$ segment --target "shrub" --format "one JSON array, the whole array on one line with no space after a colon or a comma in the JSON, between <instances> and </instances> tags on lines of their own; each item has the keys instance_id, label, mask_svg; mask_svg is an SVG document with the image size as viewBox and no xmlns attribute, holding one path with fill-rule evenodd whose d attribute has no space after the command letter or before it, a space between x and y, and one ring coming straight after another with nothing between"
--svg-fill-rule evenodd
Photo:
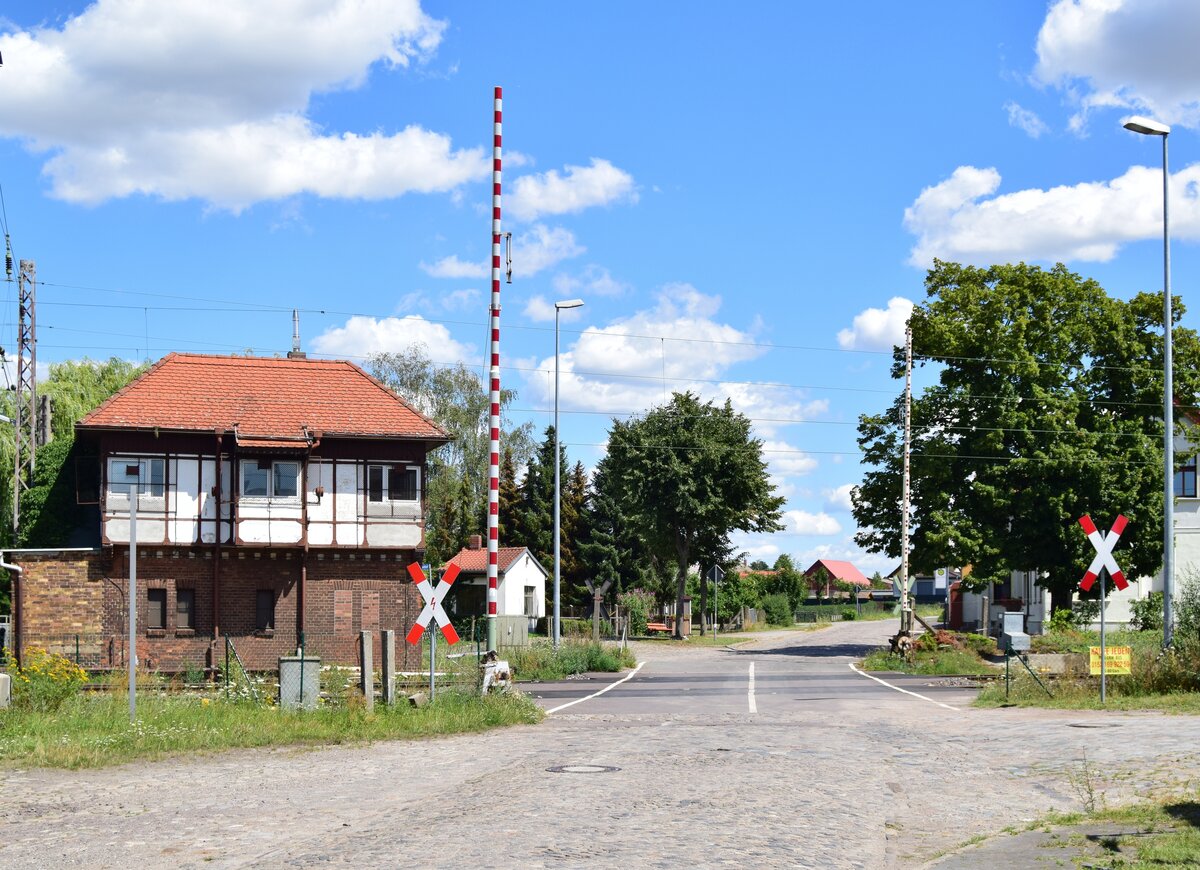
<instances>
[{"instance_id":1,"label":"shrub","mask_svg":"<svg viewBox=\"0 0 1200 870\"><path fill-rule=\"evenodd\" d=\"M982 656L998 655L998 649L994 638L986 635L974 634L962 634L957 636L965 647L977 655Z\"/></svg>"},{"instance_id":2,"label":"shrub","mask_svg":"<svg viewBox=\"0 0 1200 870\"><path fill-rule=\"evenodd\" d=\"M68 698L76 696L88 678L88 673L65 657L37 647L30 647L25 651L23 667L18 668L10 653L5 651L5 664L12 678L12 703L14 707L35 712L52 712L58 710Z\"/></svg>"},{"instance_id":3,"label":"shrub","mask_svg":"<svg viewBox=\"0 0 1200 870\"><path fill-rule=\"evenodd\" d=\"M1185 642L1200 643L1200 575L1193 570L1185 572L1175 592L1173 603L1177 637Z\"/></svg>"},{"instance_id":4,"label":"shrub","mask_svg":"<svg viewBox=\"0 0 1200 870\"><path fill-rule=\"evenodd\" d=\"M588 672L615 672L636 663L630 651L593 643L563 642L557 651L544 642L511 650L506 654L516 676L523 680L556 680L570 675Z\"/></svg>"},{"instance_id":5,"label":"shrub","mask_svg":"<svg viewBox=\"0 0 1200 870\"><path fill-rule=\"evenodd\" d=\"M1074 625L1079 626L1087 626L1098 620L1101 604L1100 599L1086 599L1078 601L1073 604L1073 608Z\"/></svg>"},{"instance_id":6,"label":"shrub","mask_svg":"<svg viewBox=\"0 0 1200 870\"><path fill-rule=\"evenodd\" d=\"M1047 630L1051 632L1063 632L1072 629L1075 625L1075 612L1071 609L1064 608L1053 611L1049 619L1046 624Z\"/></svg>"},{"instance_id":7,"label":"shrub","mask_svg":"<svg viewBox=\"0 0 1200 870\"><path fill-rule=\"evenodd\" d=\"M1135 630L1146 631L1157 631L1162 629L1163 623L1164 594L1160 591L1151 593L1148 597L1130 602L1131 616L1130 627Z\"/></svg>"},{"instance_id":8,"label":"shrub","mask_svg":"<svg viewBox=\"0 0 1200 870\"><path fill-rule=\"evenodd\" d=\"M617 599L618 605L629 621L629 635L640 636L646 633L650 609L653 602L653 597L650 593L640 589L634 589L619 595Z\"/></svg>"},{"instance_id":9,"label":"shrub","mask_svg":"<svg viewBox=\"0 0 1200 870\"><path fill-rule=\"evenodd\" d=\"M844 608L841 612L841 617L843 621L852 621L856 619L857 615L855 608Z\"/></svg>"},{"instance_id":10,"label":"shrub","mask_svg":"<svg viewBox=\"0 0 1200 870\"><path fill-rule=\"evenodd\" d=\"M768 622L777 625L792 625L794 620L790 604L786 595L779 593L771 595L764 596L762 600L762 606Z\"/></svg>"}]
</instances>

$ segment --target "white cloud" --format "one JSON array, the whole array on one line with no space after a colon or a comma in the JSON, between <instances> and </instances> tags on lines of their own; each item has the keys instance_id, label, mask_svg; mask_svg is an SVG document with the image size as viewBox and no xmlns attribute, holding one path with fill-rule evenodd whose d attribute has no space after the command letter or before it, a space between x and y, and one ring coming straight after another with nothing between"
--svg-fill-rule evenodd
<instances>
[{"instance_id":1,"label":"white cloud","mask_svg":"<svg viewBox=\"0 0 1200 870\"><path fill-rule=\"evenodd\" d=\"M482 148L454 149L448 137L413 124L396 133L325 130L306 116L312 96L362 87L373 69L406 67L429 58L440 43L444 24L425 15L417 0L333 0L298 4L289 0L182 0L161 4L150 0L99 0L59 27L43 27L0 34L0 51L6 56L5 86L0 92L0 131L48 158L43 168L55 197L88 205L137 193L172 200L197 198L234 212L257 202L307 193L330 198L381 199L413 192L442 192L487 175L489 166Z\"/></svg>"},{"instance_id":2,"label":"white cloud","mask_svg":"<svg viewBox=\"0 0 1200 870\"><path fill-rule=\"evenodd\" d=\"M823 512L814 514L801 510L790 510L784 512L783 517L789 531L799 535L812 536L825 536L838 534L843 530L839 522L833 517Z\"/></svg>"},{"instance_id":3,"label":"white cloud","mask_svg":"<svg viewBox=\"0 0 1200 870\"><path fill-rule=\"evenodd\" d=\"M1122 244L1137 240L1162 237L1162 168L1134 166L1112 181L1086 182L1043 190L1037 188L995 195L1001 181L998 171L965 166L957 168L950 178L924 190L905 214L905 227L917 237L909 262L924 269L936 258L979 265L1016 261L1110 261ZM1172 235L1185 239L1200 239L1200 163L1171 174Z\"/></svg>"},{"instance_id":4,"label":"white cloud","mask_svg":"<svg viewBox=\"0 0 1200 870\"><path fill-rule=\"evenodd\" d=\"M526 317L536 322L552 322L555 318L555 306L553 301L548 301L544 296L536 295L528 300L523 312ZM579 319L582 315L582 310L579 308L563 309L559 314L559 323L571 322Z\"/></svg>"},{"instance_id":5,"label":"white cloud","mask_svg":"<svg viewBox=\"0 0 1200 870\"><path fill-rule=\"evenodd\" d=\"M1022 130L1032 138L1036 139L1049 132L1049 128L1035 112L1022 107L1014 101L1009 101L1005 106L1010 126L1016 127Z\"/></svg>"},{"instance_id":6,"label":"white cloud","mask_svg":"<svg viewBox=\"0 0 1200 870\"><path fill-rule=\"evenodd\" d=\"M1036 79L1062 88L1081 109L1073 127L1081 129L1088 110L1109 106L1132 109L1155 115L1165 122L1200 127L1200 66L1196 62L1196 46L1200 41L1200 5L1191 0L1060 0L1050 8L1037 39Z\"/></svg>"},{"instance_id":7,"label":"white cloud","mask_svg":"<svg viewBox=\"0 0 1200 870\"><path fill-rule=\"evenodd\" d=\"M751 546L736 548L741 552L745 552L749 562L758 561L762 561L770 565L774 564L781 552L777 544L766 543Z\"/></svg>"},{"instance_id":8,"label":"white cloud","mask_svg":"<svg viewBox=\"0 0 1200 870\"><path fill-rule=\"evenodd\" d=\"M818 464L816 460L795 446L784 441L763 441L764 457L772 471L782 477L801 476L808 474L816 468Z\"/></svg>"},{"instance_id":9,"label":"white cloud","mask_svg":"<svg viewBox=\"0 0 1200 870\"><path fill-rule=\"evenodd\" d=\"M481 305L482 293L472 287L448 292L432 293L422 290L413 291L401 297L394 310L399 313L406 313L419 311L438 312L466 310Z\"/></svg>"},{"instance_id":10,"label":"white cloud","mask_svg":"<svg viewBox=\"0 0 1200 870\"><path fill-rule=\"evenodd\" d=\"M625 294L631 289L629 285L612 277L608 270L594 264L589 264L576 276L560 273L555 276L552 283L556 291L564 296L570 294L582 294L586 296L617 297Z\"/></svg>"},{"instance_id":11,"label":"white cloud","mask_svg":"<svg viewBox=\"0 0 1200 870\"><path fill-rule=\"evenodd\" d=\"M442 309L451 311L475 308L481 304L483 295L479 290L471 288L466 288L440 294L436 297Z\"/></svg>"},{"instance_id":12,"label":"white cloud","mask_svg":"<svg viewBox=\"0 0 1200 870\"><path fill-rule=\"evenodd\" d=\"M563 260L580 255L587 249L578 244L573 233L561 227L550 228L537 223L529 231L513 237L512 252L513 261L512 266L514 276L528 277L554 266Z\"/></svg>"},{"instance_id":13,"label":"white cloud","mask_svg":"<svg viewBox=\"0 0 1200 870\"><path fill-rule=\"evenodd\" d=\"M755 345L750 335L714 319L721 305L720 297L703 294L689 284L671 284L661 290L653 307L616 320L606 327L587 328L561 356L561 401L571 407L615 413L625 411L638 412L668 400L671 391L692 390L707 398L725 401L713 381L719 380L733 364L761 356L766 349ZM549 399L543 380L534 376L528 384L533 393ZM553 368L552 358L540 363L538 369ZM689 340L663 340L662 336L675 336Z\"/></svg>"},{"instance_id":14,"label":"white cloud","mask_svg":"<svg viewBox=\"0 0 1200 870\"><path fill-rule=\"evenodd\" d=\"M443 258L431 264L423 262L419 264L421 269L431 276L441 278L489 278L490 270L487 261L472 262L460 260L455 254Z\"/></svg>"},{"instance_id":15,"label":"white cloud","mask_svg":"<svg viewBox=\"0 0 1200 870\"><path fill-rule=\"evenodd\" d=\"M519 220L532 221L544 215L554 215L579 212L587 208L622 202L636 202L638 197L632 176L603 159L592 158L590 167L566 166L564 176L553 170L541 174L518 177L513 185L513 193L506 199L505 212Z\"/></svg>"},{"instance_id":16,"label":"white cloud","mask_svg":"<svg viewBox=\"0 0 1200 870\"><path fill-rule=\"evenodd\" d=\"M845 484L835 488L823 490L822 493L826 501L826 505L831 509L847 511L852 510L851 494L856 485L854 484Z\"/></svg>"},{"instance_id":17,"label":"white cloud","mask_svg":"<svg viewBox=\"0 0 1200 870\"><path fill-rule=\"evenodd\" d=\"M328 329L312 341L313 350L318 354L359 359L381 352L398 352L418 344L424 345L433 361L444 363L478 361L475 349L454 340L444 325L428 321L418 315L380 318L353 315L343 326Z\"/></svg>"},{"instance_id":18,"label":"white cloud","mask_svg":"<svg viewBox=\"0 0 1200 870\"><path fill-rule=\"evenodd\" d=\"M845 349L868 350L891 350L894 346L903 346L906 325L911 315L913 302L902 297L894 297L888 301L887 309L868 308L854 316L852 328L840 330L837 337L839 346Z\"/></svg>"}]
</instances>

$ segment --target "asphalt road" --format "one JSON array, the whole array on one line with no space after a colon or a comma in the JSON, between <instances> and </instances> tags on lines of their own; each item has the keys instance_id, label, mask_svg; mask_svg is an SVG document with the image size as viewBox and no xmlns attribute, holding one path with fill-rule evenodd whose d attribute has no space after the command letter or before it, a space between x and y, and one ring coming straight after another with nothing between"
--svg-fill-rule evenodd
<instances>
[{"instance_id":1,"label":"asphalt road","mask_svg":"<svg viewBox=\"0 0 1200 870\"><path fill-rule=\"evenodd\" d=\"M880 646L897 630L896 620L876 622L835 624L813 632L782 631L735 637L734 645L723 647L698 647L654 641L634 644L635 653L645 662L636 674L594 674L562 681L524 685L525 690L546 710L568 710L572 713L657 716L715 714L836 716L848 705L895 703L904 699L894 690L851 669L849 665ZM969 705L977 692L967 685L947 685L947 680L887 674L886 682L948 705Z\"/></svg>"},{"instance_id":2,"label":"asphalt road","mask_svg":"<svg viewBox=\"0 0 1200 870\"><path fill-rule=\"evenodd\" d=\"M543 723L448 738L317 749L248 750L92 771L0 770L0 868L462 867L722 867L917 868L973 838L1032 821L1051 810L1078 811L1087 795L1106 805L1182 792L1200 781L1200 717L1040 710L978 710L966 706L970 690L936 687L917 677L891 681L910 695L853 672L848 663L896 629L894 622L837 624L818 632L758 636L753 644L728 650L647 644L636 650L645 664L634 674L529 686L550 713Z\"/></svg>"}]
</instances>

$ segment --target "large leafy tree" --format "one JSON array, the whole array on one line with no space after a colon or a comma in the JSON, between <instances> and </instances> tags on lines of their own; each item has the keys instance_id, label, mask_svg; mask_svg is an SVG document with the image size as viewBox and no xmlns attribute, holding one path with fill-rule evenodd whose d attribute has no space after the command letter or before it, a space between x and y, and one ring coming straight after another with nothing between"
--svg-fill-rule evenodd
<instances>
[{"instance_id":1,"label":"large leafy tree","mask_svg":"<svg viewBox=\"0 0 1200 870\"><path fill-rule=\"evenodd\" d=\"M488 393L476 372L461 364L443 366L434 364L423 345L417 344L401 352L376 354L367 363L370 373L453 436L453 441L429 454L425 492L428 559L436 565L450 558L466 543L469 536L486 532L490 436L489 429L490 402ZM530 425L510 426L505 419L500 441L511 450L516 464L523 464L531 453ZM513 390L501 390L501 415L517 395Z\"/></svg>"},{"instance_id":2,"label":"large leafy tree","mask_svg":"<svg viewBox=\"0 0 1200 870\"><path fill-rule=\"evenodd\" d=\"M51 442L37 449L35 467L30 489L23 494L20 505L20 534L16 541L17 546L48 547L67 545L85 517L76 501L76 458L78 451L74 442L74 426L76 422L144 371L147 367L113 357L106 361L78 360L51 364L48 378L38 384L39 394L51 398ZM0 427L0 520L3 524L3 539L14 541L11 519L14 435L12 426ZM9 579L5 576L0 582L0 612L8 611ZM4 415L14 417L14 396L7 392L0 402Z\"/></svg>"},{"instance_id":3,"label":"large leafy tree","mask_svg":"<svg viewBox=\"0 0 1200 870\"><path fill-rule=\"evenodd\" d=\"M720 542L726 544L732 531L763 532L778 530L782 498L774 495L762 454L762 443L752 436L749 419L733 410L730 401L719 407L689 392L673 394L671 402L624 422L614 421L609 434L608 453L599 465L609 484L617 509L639 526L639 535L660 564L675 563L676 635L681 633L688 566Z\"/></svg>"},{"instance_id":4,"label":"large leafy tree","mask_svg":"<svg viewBox=\"0 0 1200 870\"><path fill-rule=\"evenodd\" d=\"M911 320L915 357L934 371L937 380L914 397L912 408L912 566L926 572L945 564L971 565L975 585L1004 581L1015 570L1038 570L1056 608L1066 606L1092 552L1076 522L1086 512L1102 526L1122 512L1131 522L1121 542L1120 560L1129 576L1153 574L1161 565L1163 469L1161 295L1140 294L1128 301L1110 298L1096 282L1083 279L1060 265L1048 270L1024 264L975 268L937 261L926 277L927 300L915 308ZM859 442L870 470L853 496L858 544L871 551L900 556L902 421L902 396L882 414L860 418ZM1200 343L1192 330L1174 327L1176 402L1194 407L1200 383ZM903 378L903 363L897 357L893 377Z\"/></svg>"}]
</instances>

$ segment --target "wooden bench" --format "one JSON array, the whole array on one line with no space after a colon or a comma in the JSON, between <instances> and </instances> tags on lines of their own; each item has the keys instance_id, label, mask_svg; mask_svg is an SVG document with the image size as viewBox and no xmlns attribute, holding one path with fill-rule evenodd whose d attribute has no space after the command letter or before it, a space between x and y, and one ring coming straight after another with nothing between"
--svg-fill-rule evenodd
<instances>
[{"instance_id":1,"label":"wooden bench","mask_svg":"<svg viewBox=\"0 0 1200 870\"><path fill-rule=\"evenodd\" d=\"M655 622L651 623L648 623L646 627L647 632L652 633L663 632L665 633L673 631L667 624L659 622Z\"/></svg>"}]
</instances>

